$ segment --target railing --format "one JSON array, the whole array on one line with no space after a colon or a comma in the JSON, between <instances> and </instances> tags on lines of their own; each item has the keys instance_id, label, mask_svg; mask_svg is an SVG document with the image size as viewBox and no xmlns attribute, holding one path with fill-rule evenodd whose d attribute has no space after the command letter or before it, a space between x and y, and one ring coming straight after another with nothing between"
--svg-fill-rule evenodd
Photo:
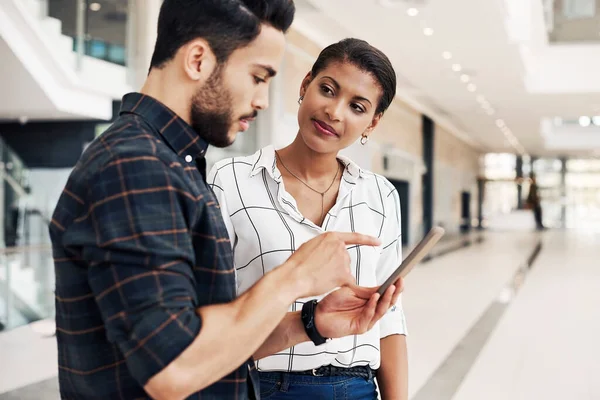
<instances>
[{"instance_id":1,"label":"railing","mask_svg":"<svg viewBox=\"0 0 600 400\"><path fill-rule=\"evenodd\" d=\"M0 329L11 329L38 320L54 316L54 275L51 249L50 245L31 245L33 246L13 247L0 249L0 306Z\"/></svg>"},{"instance_id":2,"label":"railing","mask_svg":"<svg viewBox=\"0 0 600 400\"><path fill-rule=\"evenodd\" d=\"M127 65L128 52L127 45L130 31L129 0L37 0L40 4L40 9L43 16L47 16L61 21L62 34L73 39L73 50L76 54L76 70L81 70L84 56L88 56L123 66Z\"/></svg>"},{"instance_id":3,"label":"railing","mask_svg":"<svg viewBox=\"0 0 600 400\"><path fill-rule=\"evenodd\" d=\"M119 65L126 66L127 58L125 46L114 44L104 41L101 39L92 38L90 39L85 39L83 46L83 54L115 64ZM79 55L81 55L80 47L80 41L73 37L73 50Z\"/></svg>"},{"instance_id":4,"label":"railing","mask_svg":"<svg viewBox=\"0 0 600 400\"><path fill-rule=\"evenodd\" d=\"M54 275L48 227L49 221L47 216L32 204L31 192L28 187L28 169L16 153L0 139L0 201L4 200L0 212L3 216L0 228L0 330L13 328L43 318L51 317L54 312Z\"/></svg>"}]
</instances>

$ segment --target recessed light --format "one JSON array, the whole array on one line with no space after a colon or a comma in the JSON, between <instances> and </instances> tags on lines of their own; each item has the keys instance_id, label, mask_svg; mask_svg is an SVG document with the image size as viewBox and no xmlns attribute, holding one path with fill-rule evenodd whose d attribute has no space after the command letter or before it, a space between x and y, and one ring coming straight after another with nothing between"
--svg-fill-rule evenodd
<instances>
[{"instance_id":1,"label":"recessed light","mask_svg":"<svg viewBox=\"0 0 600 400\"><path fill-rule=\"evenodd\" d=\"M418 15L419 14L419 10L416 8L412 7L407 10L407 15L411 17L414 17Z\"/></svg>"},{"instance_id":2,"label":"recessed light","mask_svg":"<svg viewBox=\"0 0 600 400\"><path fill-rule=\"evenodd\" d=\"M423 32L425 36L432 36L434 32L432 28L426 27L428 28L424 28Z\"/></svg>"},{"instance_id":3,"label":"recessed light","mask_svg":"<svg viewBox=\"0 0 600 400\"><path fill-rule=\"evenodd\" d=\"M495 110L492 108L488 108L487 110L486 108L486 113L491 116L493 116L495 114Z\"/></svg>"},{"instance_id":4,"label":"recessed light","mask_svg":"<svg viewBox=\"0 0 600 400\"><path fill-rule=\"evenodd\" d=\"M587 116L581 116L579 119L579 124L583 127L588 127L591 123L591 118Z\"/></svg>"},{"instance_id":5,"label":"recessed light","mask_svg":"<svg viewBox=\"0 0 600 400\"><path fill-rule=\"evenodd\" d=\"M99 11L101 8L102 7L100 3L94 2L92 3L90 3L89 8L90 10L96 12L94 11Z\"/></svg>"},{"instance_id":6,"label":"recessed light","mask_svg":"<svg viewBox=\"0 0 600 400\"><path fill-rule=\"evenodd\" d=\"M505 126L505 124L504 120L501 119L497 119L496 121L496 125L500 128L501 128Z\"/></svg>"},{"instance_id":7,"label":"recessed light","mask_svg":"<svg viewBox=\"0 0 600 400\"><path fill-rule=\"evenodd\" d=\"M477 95L476 100L480 103L485 103L483 102L487 103L485 97L482 95Z\"/></svg>"},{"instance_id":8,"label":"recessed light","mask_svg":"<svg viewBox=\"0 0 600 400\"><path fill-rule=\"evenodd\" d=\"M471 83L467 85L467 90L471 92L475 92L477 90L477 86L475 84Z\"/></svg>"},{"instance_id":9,"label":"recessed light","mask_svg":"<svg viewBox=\"0 0 600 400\"><path fill-rule=\"evenodd\" d=\"M452 70L456 72L460 72L462 70L462 66L459 64L453 64L452 66Z\"/></svg>"},{"instance_id":10,"label":"recessed light","mask_svg":"<svg viewBox=\"0 0 600 400\"><path fill-rule=\"evenodd\" d=\"M450 60L452 57L452 53L448 51L445 51L442 53L442 57L446 60Z\"/></svg>"},{"instance_id":11,"label":"recessed light","mask_svg":"<svg viewBox=\"0 0 600 400\"><path fill-rule=\"evenodd\" d=\"M462 74L460 78L460 79L463 83L467 83L471 80L470 79L469 75L465 74Z\"/></svg>"}]
</instances>

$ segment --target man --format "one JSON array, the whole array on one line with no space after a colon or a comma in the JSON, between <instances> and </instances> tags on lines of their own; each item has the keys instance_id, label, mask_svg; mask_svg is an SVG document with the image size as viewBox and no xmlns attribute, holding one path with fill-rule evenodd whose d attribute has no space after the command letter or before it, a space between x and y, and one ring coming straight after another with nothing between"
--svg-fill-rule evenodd
<instances>
[{"instance_id":1,"label":"man","mask_svg":"<svg viewBox=\"0 0 600 400\"><path fill-rule=\"evenodd\" d=\"M528 207L532 209L537 230L544 230L546 229L543 223L541 201L541 197L539 193L539 188L534 174L531 174L530 179L531 181L528 195L526 200Z\"/></svg>"},{"instance_id":2,"label":"man","mask_svg":"<svg viewBox=\"0 0 600 400\"><path fill-rule=\"evenodd\" d=\"M252 355L263 357L317 336L318 326L332 338L365 332L383 315L401 292L392 287L380 299L374 290L353 285L346 245L380 245L376 239L356 234L326 234L304 244L287 262L267 275L250 290L237 299L231 247L216 199L205 183L205 154L208 145L228 146L240 131L246 130L258 111L268 107L268 83L276 73L284 51L284 33L292 23L294 8L291 0L164 0L159 16L158 36L148 78L141 92L125 95L119 119L87 148L70 176L56 209L50 226L56 271L56 310L60 389L62 398L95 399L173 399L196 398L209 399L258 398L257 375ZM290 304L298 298L325 293L337 287L343 287L323 299L307 320L296 313L286 313Z\"/></svg>"}]
</instances>

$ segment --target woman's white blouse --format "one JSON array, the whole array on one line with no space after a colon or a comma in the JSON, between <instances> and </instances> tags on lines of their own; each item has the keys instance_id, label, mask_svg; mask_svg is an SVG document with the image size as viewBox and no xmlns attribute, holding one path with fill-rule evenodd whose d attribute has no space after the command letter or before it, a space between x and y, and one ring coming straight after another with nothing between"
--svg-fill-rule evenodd
<instances>
[{"instance_id":1,"label":"woman's white blouse","mask_svg":"<svg viewBox=\"0 0 600 400\"><path fill-rule=\"evenodd\" d=\"M266 273L282 264L305 242L327 231L356 232L379 237L383 243L380 247L364 246L348 246L352 271L359 285L370 287L382 284L401 262L402 252L399 196L395 188L388 180L376 174L363 170L350 160L340 156L339 159L345 166L336 203L326 216L321 228L300 214L294 198L286 191L281 174L276 165L274 147L268 146L251 156L222 160L215 165L209 174L207 180L219 201L225 223L229 233L234 253L238 294L245 292ZM374 370L380 367L380 339L389 335L408 333L400 299L368 333L331 340L319 347L310 342L305 342L258 361L256 366L263 371L303 371L330 364L339 367L350 367L360 365L370 365ZM299 311L305 301L310 299L299 299L290 307L290 311Z\"/></svg>"}]
</instances>

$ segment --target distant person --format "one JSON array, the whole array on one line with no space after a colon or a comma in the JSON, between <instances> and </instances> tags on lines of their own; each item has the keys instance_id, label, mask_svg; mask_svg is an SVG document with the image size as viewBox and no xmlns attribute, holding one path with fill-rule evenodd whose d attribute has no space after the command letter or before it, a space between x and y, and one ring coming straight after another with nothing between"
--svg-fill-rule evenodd
<instances>
[{"instance_id":1,"label":"distant person","mask_svg":"<svg viewBox=\"0 0 600 400\"><path fill-rule=\"evenodd\" d=\"M542 230L546 229L543 223L542 215L541 198L539 192L539 187L538 187L535 175L531 175L531 182L529 191L527 199L527 205L533 212L537 230Z\"/></svg>"}]
</instances>

